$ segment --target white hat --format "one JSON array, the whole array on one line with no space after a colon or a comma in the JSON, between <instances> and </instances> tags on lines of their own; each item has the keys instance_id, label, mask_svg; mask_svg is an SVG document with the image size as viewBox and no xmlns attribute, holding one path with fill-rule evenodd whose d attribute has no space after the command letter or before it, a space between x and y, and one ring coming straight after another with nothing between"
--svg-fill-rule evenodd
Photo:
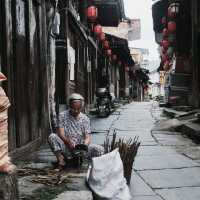
<instances>
[{"instance_id":1,"label":"white hat","mask_svg":"<svg viewBox=\"0 0 200 200\"><path fill-rule=\"evenodd\" d=\"M70 95L68 99L69 104L71 101L75 101L79 100L80 101L84 101L84 100L83 96L77 93L74 93Z\"/></svg>"}]
</instances>

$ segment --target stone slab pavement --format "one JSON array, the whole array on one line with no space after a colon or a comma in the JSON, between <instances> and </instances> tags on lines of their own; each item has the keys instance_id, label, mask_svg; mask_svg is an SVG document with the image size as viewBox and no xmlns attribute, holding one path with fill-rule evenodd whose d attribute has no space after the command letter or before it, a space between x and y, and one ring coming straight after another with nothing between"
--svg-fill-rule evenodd
<instances>
[{"instance_id":1,"label":"stone slab pavement","mask_svg":"<svg viewBox=\"0 0 200 200\"><path fill-rule=\"evenodd\" d=\"M131 179L130 190L134 200L200 200L200 167L199 163L200 157L200 147L191 140L179 133L174 131L174 126L178 124L163 117L162 110L155 102L133 102L125 106L120 111L120 115L106 119L105 123L109 121L111 127L102 128L103 121L101 118L101 127L98 134L93 134L94 141L102 144L109 129L111 134L113 130L117 133L117 137L128 139L138 136L141 143L134 165L134 168ZM94 119L95 123L98 124L98 119ZM156 123L161 119L163 123ZM98 128L96 125L95 129L98 133ZM102 129L105 132L101 132Z\"/></svg>"},{"instance_id":2,"label":"stone slab pavement","mask_svg":"<svg viewBox=\"0 0 200 200\"><path fill-rule=\"evenodd\" d=\"M111 135L113 132L117 132L117 138L123 138L127 139L131 138L138 137L141 144L137 154L133 168L132 176L130 186L130 191L132 196L132 200L200 200L200 146L196 144L191 140L182 135L178 132L172 132L173 128L170 128L170 122L164 123L163 122L164 130L158 121L160 120L164 121L165 119L162 114L162 109L158 107L158 104L154 102L133 102L118 109L107 118L98 118L93 115L91 119L92 129L92 143L103 144L107 135ZM64 183L65 188L61 188L60 193L55 198L50 197L47 199L61 200L65 199L74 200L92 199L91 194L85 186L85 175L81 174L78 177L73 175L70 181L68 181L67 186ZM43 166L48 167L51 161L56 160L49 149L44 149L39 151L37 157L37 165L35 164L31 167L40 168ZM31 189L37 189L42 185L36 185L25 188L30 184L26 184L28 180L22 177L21 182L22 192L24 188L31 194L35 192ZM157 124L159 124L159 128L155 129ZM175 126L173 122L171 126Z\"/></svg>"}]
</instances>

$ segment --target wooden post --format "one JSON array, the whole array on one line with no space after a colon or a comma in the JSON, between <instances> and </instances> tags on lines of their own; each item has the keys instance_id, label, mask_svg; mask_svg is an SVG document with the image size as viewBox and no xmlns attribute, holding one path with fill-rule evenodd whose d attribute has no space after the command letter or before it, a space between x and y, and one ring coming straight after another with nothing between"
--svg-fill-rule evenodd
<instances>
[{"instance_id":1,"label":"wooden post","mask_svg":"<svg viewBox=\"0 0 200 200\"><path fill-rule=\"evenodd\" d=\"M191 4L192 24L192 51L193 65L193 69L192 86L192 91L193 95L192 96L193 102L193 106L198 107L199 105L199 80L198 73L199 75L198 68L198 54L197 31L197 1L192 1Z\"/></svg>"},{"instance_id":2,"label":"wooden post","mask_svg":"<svg viewBox=\"0 0 200 200\"><path fill-rule=\"evenodd\" d=\"M66 47L67 47L66 50L66 58L67 62L66 64L65 79L65 98L67 99L69 97L70 93L69 82L70 82L69 71L68 58L68 54L69 48L68 50L69 43L68 45L69 40L68 42L69 32L68 34L69 28L69 19L68 10L67 8L65 11L65 28L66 32L65 30ZM69 8L69 1L67 1L66 6L68 8Z\"/></svg>"}]
</instances>

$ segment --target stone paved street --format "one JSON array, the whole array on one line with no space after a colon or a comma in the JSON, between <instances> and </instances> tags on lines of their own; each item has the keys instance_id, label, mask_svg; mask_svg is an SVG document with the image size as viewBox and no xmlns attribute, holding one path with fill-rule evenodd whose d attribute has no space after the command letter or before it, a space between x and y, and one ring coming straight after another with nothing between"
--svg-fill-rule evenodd
<instances>
[{"instance_id":1,"label":"stone paved street","mask_svg":"<svg viewBox=\"0 0 200 200\"><path fill-rule=\"evenodd\" d=\"M189 139L185 137L178 132L172 132L166 129L163 131L152 131L152 129L156 129L156 123L160 120L166 120L165 118L161 117L162 111L155 102L134 102L125 106L124 106L119 109L109 117L105 119L101 118L92 118L93 142L96 143L102 144L105 138L106 134L111 133L115 130L119 137L128 138L138 136L141 144L134 166L134 170L132 176L130 188L134 200L200 200L200 148Z\"/></svg>"}]
</instances>

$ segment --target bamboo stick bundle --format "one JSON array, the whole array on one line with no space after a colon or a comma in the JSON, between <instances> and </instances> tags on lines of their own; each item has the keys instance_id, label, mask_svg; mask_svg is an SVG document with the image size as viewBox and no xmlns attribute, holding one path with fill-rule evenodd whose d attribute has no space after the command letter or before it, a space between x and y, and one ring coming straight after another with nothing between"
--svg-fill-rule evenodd
<instances>
[{"instance_id":1,"label":"bamboo stick bundle","mask_svg":"<svg viewBox=\"0 0 200 200\"><path fill-rule=\"evenodd\" d=\"M119 149L120 157L121 157L124 169L124 177L126 178L127 182L127 184L130 184L132 169L135 158L137 154L138 149L140 145L140 142L138 142L138 137L131 138L126 141L122 138L116 139L117 135L116 132L114 132L111 138L111 142L108 135L104 143L104 147L105 153L108 153L112 151L117 148Z\"/></svg>"}]
</instances>

